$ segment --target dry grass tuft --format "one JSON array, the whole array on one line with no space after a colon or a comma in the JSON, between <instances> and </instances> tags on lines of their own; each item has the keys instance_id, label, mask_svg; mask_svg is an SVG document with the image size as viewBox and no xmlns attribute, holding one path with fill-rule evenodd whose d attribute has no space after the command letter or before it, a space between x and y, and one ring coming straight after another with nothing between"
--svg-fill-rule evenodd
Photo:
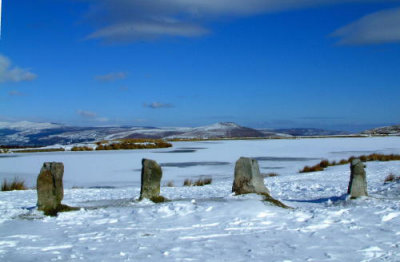
<instances>
[{"instance_id":1,"label":"dry grass tuft","mask_svg":"<svg viewBox=\"0 0 400 262\"><path fill-rule=\"evenodd\" d=\"M93 151L93 148L86 146L75 146L71 148L71 151Z\"/></svg>"},{"instance_id":2,"label":"dry grass tuft","mask_svg":"<svg viewBox=\"0 0 400 262\"><path fill-rule=\"evenodd\" d=\"M358 158L363 162L372 161L399 161L400 159L400 155L390 154L391 155L378 154L374 153L374 154L367 155L363 155L356 157L357 156L352 156L347 159L343 159L338 162L334 161L323 160L319 163L313 166L306 166L301 170L298 172L303 173L314 172L318 171L322 171L326 168L330 166L342 165L349 164L353 159Z\"/></svg>"},{"instance_id":3,"label":"dry grass tuft","mask_svg":"<svg viewBox=\"0 0 400 262\"><path fill-rule=\"evenodd\" d=\"M166 187L174 187L174 182L173 181L169 181L163 185Z\"/></svg>"},{"instance_id":4,"label":"dry grass tuft","mask_svg":"<svg viewBox=\"0 0 400 262\"><path fill-rule=\"evenodd\" d=\"M14 178L12 182L8 182L7 179L4 179L2 184L1 187L1 191L6 191L21 190L25 190L29 189L25 186L25 181L20 179L16 177L17 178Z\"/></svg>"},{"instance_id":5,"label":"dry grass tuft","mask_svg":"<svg viewBox=\"0 0 400 262\"><path fill-rule=\"evenodd\" d=\"M199 179L194 181L190 179L185 179L183 185L184 186L203 186L208 185L212 183L212 178L210 177L206 177L204 178L199 178Z\"/></svg>"},{"instance_id":6,"label":"dry grass tuft","mask_svg":"<svg viewBox=\"0 0 400 262\"><path fill-rule=\"evenodd\" d=\"M271 173L263 174L261 175L265 178L266 177L275 177L279 176L279 174L271 172Z\"/></svg>"},{"instance_id":7,"label":"dry grass tuft","mask_svg":"<svg viewBox=\"0 0 400 262\"><path fill-rule=\"evenodd\" d=\"M391 173L392 174L390 174L385 178L384 183L397 182L399 182L400 180L400 176L395 176L395 175Z\"/></svg>"},{"instance_id":8,"label":"dry grass tuft","mask_svg":"<svg viewBox=\"0 0 400 262\"><path fill-rule=\"evenodd\" d=\"M305 166L301 171L300 169L300 173L306 173L313 172L322 171L323 169L320 165L319 163L313 166Z\"/></svg>"},{"instance_id":9,"label":"dry grass tuft","mask_svg":"<svg viewBox=\"0 0 400 262\"><path fill-rule=\"evenodd\" d=\"M193 185L193 181L190 179L185 179L183 185L184 186L192 186Z\"/></svg>"},{"instance_id":10,"label":"dry grass tuft","mask_svg":"<svg viewBox=\"0 0 400 262\"><path fill-rule=\"evenodd\" d=\"M103 141L96 143L97 145L96 150L119 150L140 149L146 149L165 148L173 147L171 146L173 145L161 139L119 139L112 142L107 141Z\"/></svg>"},{"instance_id":11,"label":"dry grass tuft","mask_svg":"<svg viewBox=\"0 0 400 262\"><path fill-rule=\"evenodd\" d=\"M201 178L195 181L193 185L196 186L201 186L208 185L212 183L212 178L210 177L206 177L208 178Z\"/></svg>"},{"instance_id":12,"label":"dry grass tuft","mask_svg":"<svg viewBox=\"0 0 400 262\"><path fill-rule=\"evenodd\" d=\"M50 152L62 152L66 150L63 148L41 148L43 149L37 148L39 149L32 149L16 150L12 152L17 153L38 153L45 152L43 153Z\"/></svg>"}]
</instances>

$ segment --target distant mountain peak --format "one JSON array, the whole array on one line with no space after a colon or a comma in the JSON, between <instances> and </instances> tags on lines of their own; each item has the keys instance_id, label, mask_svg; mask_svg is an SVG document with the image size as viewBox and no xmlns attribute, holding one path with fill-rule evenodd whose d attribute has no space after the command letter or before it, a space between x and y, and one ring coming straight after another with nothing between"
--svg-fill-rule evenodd
<instances>
[{"instance_id":1,"label":"distant mountain peak","mask_svg":"<svg viewBox=\"0 0 400 262\"><path fill-rule=\"evenodd\" d=\"M219 122L214 124L202 127L199 128L218 129L235 128L240 128L242 127L233 122Z\"/></svg>"},{"instance_id":2,"label":"distant mountain peak","mask_svg":"<svg viewBox=\"0 0 400 262\"><path fill-rule=\"evenodd\" d=\"M241 126L233 122L219 122L218 124L222 125L222 126L237 127L241 127Z\"/></svg>"}]
</instances>

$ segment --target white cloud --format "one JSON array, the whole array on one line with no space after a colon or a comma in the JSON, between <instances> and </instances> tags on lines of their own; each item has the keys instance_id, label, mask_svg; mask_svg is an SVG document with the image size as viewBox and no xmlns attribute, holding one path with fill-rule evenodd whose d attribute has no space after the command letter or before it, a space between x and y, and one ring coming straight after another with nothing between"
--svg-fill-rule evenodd
<instances>
[{"instance_id":1,"label":"white cloud","mask_svg":"<svg viewBox=\"0 0 400 262\"><path fill-rule=\"evenodd\" d=\"M156 38L161 35L170 36L179 36L188 37L201 36L209 32L204 28L200 26L177 23L141 22L130 22L132 23L117 24L107 27L101 29L93 33L87 37L88 39L95 38L111 38L115 41L124 41L144 39L152 39Z\"/></svg>"},{"instance_id":2,"label":"white cloud","mask_svg":"<svg viewBox=\"0 0 400 262\"><path fill-rule=\"evenodd\" d=\"M144 107L155 109L166 108L170 108L174 107L173 105L168 103L153 102L149 104L144 104Z\"/></svg>"},{"instance_id":3,"label":"white cloud","mask_svg":"<svg viewBox=\"0 0 400 262\"><path fill-rule=\"evenodd\" d=\"M11 61L6 57L0 54L0 83L3 82L15 82L30 81L34 80L37 76L29 71L28 69L23 69L12 65Z\"/></svg>"},{"instance_id":4,"label":"white cloud","mask_svg":"<svg viewBox=\"0 0 400 262\"><path fill-rule=\"evenodd\" d=\"M113 72L108 74L96 76L95 79L99 81L108 82L124 79L126 78L126 73L124 72Z\"/></svg>"},{"instance_id":5,"label":"white cloud","mask_svg":"<svg viewBox=\"0 0 400 262\"><path fill-rule=\"evenodd\" d=\"M110 120L106 117L99 117L97 113L95 112L83 110L77 110L76 113L83 118L87 119L86 120L86 121L95 122L107 122Z\"/></svg>"},{"instance_id":6,"label":"white cloud","mask_svg":"<svg viewBox=\"0 0 400 262\"><path fill-rule=\"evenodd\" d=\"M97 117L97 113L89 111L83 110L79 110L78 109L77 114L85 118L93 118Z\"/></svg>"},{"instance_id":7,"label":"white cloud","mask_svg":"<svg viewBox=\"0 0 400 262\"><path fill-rule=\"evenodd\" d=\"M332 36L341 38L338 43L348 45L376 44L400 42L400 8L396 8L382 11L367 15L358 20L335 31Z\"/></svg>"},{"instance_id":8,"label":"white cloud","mask_svg":"<svg viewBox=\"0 0 400 262\"><path fill-rule=\"evenodd\" d=\"M96 31L90 34L87 39L102 39L110 42L117 41L133 41L145 39L153 39L164 36L195 37L201 36L209 32L205 25L210 22L225 17L233 17L246 16L279 11L325 5L355 2L365 3L370 2L392 2L398 0L85 0L92 3L90 12L86 17L99 27Z\"/></svg>"}]
</instances>

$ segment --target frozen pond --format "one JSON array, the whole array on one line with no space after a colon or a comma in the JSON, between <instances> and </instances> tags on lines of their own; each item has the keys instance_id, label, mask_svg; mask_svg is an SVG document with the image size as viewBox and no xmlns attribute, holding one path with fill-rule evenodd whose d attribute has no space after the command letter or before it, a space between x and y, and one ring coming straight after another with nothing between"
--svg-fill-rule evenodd
<instances>
[{"instance_id":1,"label":"frozen pond","mask_svg":"<svg viewBox=\"0 0 400 262\"><path fill-rule=\"evenodd\" d=\"M30 187L35 185L37 176L43 163L47 161L59 161L65 164L64 184L66 188L77 187L106 186L122 187L127 186L139 186L140 182L141 158L147 158L155 160L162 165L164 173L163 181L173 181L180 186L185 178L195 178L201 176L210 176L215 180L231 180L233 176L234 163L239 157L244 156L258 159L262 173L275 172L281 175L294 175L300 169L306 165L314 164L325 158L332 160L339 160L354 155L370 154L374 152L383 153L400 153L400 137L391 138L349 138L277 140L221 141L199 142L181 142L173 143L173 148L145 150L75 152L64 152L21 154L12 155L13 157L0 156L0 179L18 177L24 179Z\"/></svg>"}]
</instances>

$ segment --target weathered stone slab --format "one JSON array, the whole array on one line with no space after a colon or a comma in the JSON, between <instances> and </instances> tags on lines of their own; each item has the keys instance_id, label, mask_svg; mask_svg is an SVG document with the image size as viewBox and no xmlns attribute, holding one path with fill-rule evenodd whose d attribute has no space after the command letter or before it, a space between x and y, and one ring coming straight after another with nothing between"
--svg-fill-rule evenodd
<instances>
[{"instance_id":1,"label":"weathered stone slab","mask_svg":"<svg viewBox=\"0 0 400 262\"><path fill-rule=\"evenodd\" d=\"M244 157L242 157L236 162L235 167L234 180L232 188L232 192L233 192L237 195L253 193L259 194L264 196L264 200L273 203L273 204L281 207L288 208L286 205L275 199L271 197L269 191L264 184L264 180L260 173L258 164L257 160Z\"/></svg>"},{"instance_id":2,"label":"weathered stone slab","mask_svg":"<svg viewBox=\"0 0 400 262\"><path fill-rule=\"evenodd\" d=\"M160 165L156 161L148 159L142 159L141 182L141 187L140 200L146 198L158 203L159 202L164 202L166 199L160 195L160 189L162 174L162 170Z\"/></svg>"},{"instance_id":3,"label":"weathered stone slab","mask_svg":"<svg viewBox=\"0 0 400 262\"><path fill-rule=\"evenodd\" d=\"M269 194L270 193L264 184L264 180L260 173L258 164L257 160L249 158L242 157L236 162L235 166L234 181L232 189L233 192L239 195L241 194L256 193L265 193Z\"/></svg>"},{"instance_id":4,"label":"weathered stone slab","mask_svg":"<svg viewBox=\"0 0 400 262\"><path fill-rule=\"evenodd\" d=\"M43 211L47 215L57 215L58 212L77 210L76 208L69 207L61 204L64 194L63 185L63 181L64 167L63 163L51 162L45 162L42 167L37 179L37 189L38 201L37 203L38 209Z\"/></svg>"},{"instance_id":5,"label":"weathered stone slab","mask_svg":"<svg viewBox=\"0 0 400 262\"><path fill-rule=\"evenodd\" d=\"M353 159L350 166L351 172L350 180L348 188L348 195L349 193L352 199L357 198L363 196L368 196L367 189L367 182L366 177L365 166L363 162L362 163L360 159Z\"/></svg>"}]
</instances>

